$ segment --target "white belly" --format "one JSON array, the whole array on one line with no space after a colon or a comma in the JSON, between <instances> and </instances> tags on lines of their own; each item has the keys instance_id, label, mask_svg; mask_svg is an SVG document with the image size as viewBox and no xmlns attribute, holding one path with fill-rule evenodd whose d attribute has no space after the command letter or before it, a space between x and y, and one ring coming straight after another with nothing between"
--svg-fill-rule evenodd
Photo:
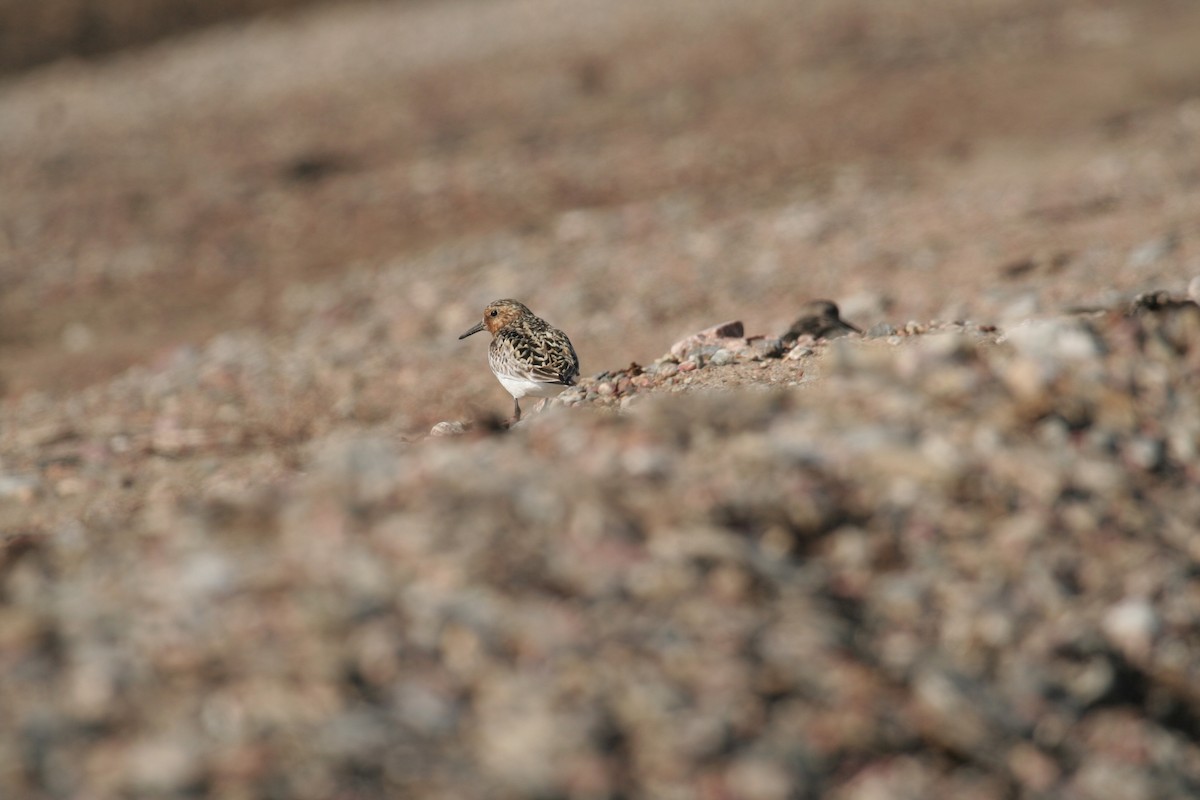
<instances>
[{"instance_id":1,"label":"white belly","mask_svg":"<svg viewBox=\"0 0 1200 800\"><path fill-rule=\"evenodd\" d=\"M516 399L528 396L550 398L555 397L568 387L562 384L544 383L521 378L497 374L496 376L507 391Z\"/></svg>"}]
</instances>

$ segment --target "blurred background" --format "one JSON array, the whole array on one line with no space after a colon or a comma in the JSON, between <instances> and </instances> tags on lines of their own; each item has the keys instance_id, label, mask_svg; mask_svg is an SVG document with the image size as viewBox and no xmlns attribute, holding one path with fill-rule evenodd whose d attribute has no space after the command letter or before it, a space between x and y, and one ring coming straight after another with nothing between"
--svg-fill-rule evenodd
<instances>
[{"instance_id":1,"label":"blurred background","mask_svg":"<svg viewBox=\"0 0 1200 800\"><path fill-rule=\"evenodd\" d=\"M1127 316L1130 299L1151 288L1181 298L1200 271L1200 4L1193 0L469 0L351 3L0 0L0 613L0 798L360 799L415 798L1145 798L1197 796L1200 783L1197 563L1200 310L1190 304ZM595 401L550 412L509 435L480 424L461 436L425 437L436 422L506 417L512 402L488 370L483 336L458 341L489 300L515 296L571 336L587 377L654 361L682 336L736 318L749 334L780 334L812 298L831 298L863 330L885 321L912 335L817 346L801 359L662 371L653 391Z\"/></svg>"},{"instance_id":2,"label":"blurred background","mask_svg":"<svg viewBox=\"0 0 1200 800\"><path fill-rule=\"evenodd\" d=\"M746 2L485 0L357 3L7 0L0 16L0 386L6 394L77 389L234 329L320 342L340 320L370 327L353 335L381 354L379 396L354 412L372 420L395 412L399 396L413 426L463 409L492 379L454 338L491 298L516 295L577 339L586 375L656 357L681 335L725 318L743 317L751 333L779 333L808 298L833 296L864 324L939 316L988 319L1091 302L1180 279L1194 267L1194 177L1180 159L1200 117L1200 8L1186 0L995 0Z\"/></svg>"},{"instance_id":3,"label":"blurred background","mask_svg":"<svg viewBox=\"0 0 1200 800\"><path fill-rule=\"evenodd\" d=\"M95 57L132 47L142 46L167 36L182 34L212 24L292 9L305 5L314 4L314 0L213 0L207 3L188 0L117 0L110 2L95 0L45 0L34 3L17 0L4 0L0 5L0 71L19 71L67 57Z\"/></svg>"}]
</instances>

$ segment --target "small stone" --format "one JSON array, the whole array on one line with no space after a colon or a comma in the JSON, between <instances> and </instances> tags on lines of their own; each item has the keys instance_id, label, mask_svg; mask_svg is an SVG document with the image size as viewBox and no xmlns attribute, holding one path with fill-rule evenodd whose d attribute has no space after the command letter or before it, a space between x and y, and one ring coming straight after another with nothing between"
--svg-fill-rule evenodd
<instances>
[{"instance_id":1,"label":"small stone","mask_svg":"<svg viewBox=\"0 0 1200 800\"><path fill-rule=\"evenodd\" d=\"M611 382L603 381L597 385L596 390L597 395L604 397L611 397L616 391L614 386Z\"/></svg>"},{"instance_id":2,"label":"small stone","mask_svg":"<svg viewBox=\"0 0 1200 800\"><path fill-rule=\"evenodd\" d=\"M1149 471L1153 471L1162 467L1165 462L1165 445L1163 441L1146 437L1136 437L1125 446L1124 451L1127 458L1138 468Z\"/></svg>"},{"instance_id":3,"label":"small stone","mask_svg":"<svg viewBox=\"0 0 1200 800\"><path fill-rule=\"evenodd\" d=\"M883 338L897 335L897 331L895 327L889 323L883 322L873 325L865 334L866 338Z\"/></svg>"},{"instance_id":4,"label":"small stone","mask_svg":"<svg viewBox=\"0 0 1200 800\"><path fill-rule=\"evenodd\" d=\"M661 365L656 373L657 376L664 379L671 378L679 372L680 367L674 363L668 362Z\"/></svg>"},{"instance_id":5,"label":"small stone","mask_svg":"<svg viewBox=\"0 0 1200 800\"><path fill-rule=\"evenodd\" d=\"M0 499L11 499L23 503L30 503L37 495L40 488L40 481L36 476L15 474L13 475L0 475Z\"/></svg>"},{"instance_id":6,"label":"small stone","mask_svg":"<svg viewBox=\"0 0 1200 800\"><path fill-rule=\"evenodd\" d=\"M711 364L714 366L724 366L734 362L734 355L728 350L723 348L718 350L711 356Z\"/></svg>"},{"instance_id":7,"label":"small stone","mask_svg":"<svg viewBox=\"0 0 1200 800\"><path fill-rule=\"evenodd\" d=\"M1159 627L1158 615L1149 602L1140 598L1132 598L1123 601L1110 608L1103 618L1102 629L1109 641L1128 656L1144 657L1148 654Z\"/></svg>"},{"instance_id":8,"label":"small stone","mask_svg":"<svg viewBox=\"0 0 1200 800\"><path fill-rule=\"evenodd\" d=\"M198 748L190 743L159 738L146 737L129 748L126 754L128 773L135 787L146 794L171 794L182 791L182 787L194 780L200 769Z\"/></svg>"},{"instance_id":9,"label":"small stone","mask_svg":"<svg viewBox=\"0 0 1200 800\"><path fill-rule=\"evenodd\" d=\"M430 431L430 435L439 437L444 436L459 435L464 433L466 429L464 424L460 421L441 421L434 425Z\"/></svg>"},{"instance_id":10,"label":"small stone","mask_svg":"<svg viewBox=\"0 0 1200 800\"><path fill-rule=\"evenodd\" d=\"M1041 793L1049 791L1059 779L1060 771L1054 760L1031 745L1019 742L1010 752L1008 758L1009 769L1021 784L1033 792Z\"/></svg>"},{"instance_id":11,"label":"small stone","mask_svg":"<svg viewBox=\"0 0 1200 800\"><path fill-rule=\"evenodd\" d=\"M791 361L798 361L813 355L814 351L812 348L802 345L798 345L790 350L784 358L784 360Z\"/></svg>"},{"instance_id":12,"label":"small stone","mask_svg":"<svg viewBox=\"0 0 1200 800\"><path fill-rule=\"evenodd\" d=\"M968 751L987 742L990 727L983 713L984 707L974 697L976 687L968 680L931 667L919 673L914 680L914 697L922 715L939 730L939 737Z\"/></svg>"},{"instance_id":13,"label":"small stone","mask_svg":"<svg viewBox=\"0 0 1200 800\"><path fill-rule=\"evenodd\" d=\"M1157 290L1139 293L1129 305L1129 314L1135 314L1147 312L1175 311L1188 307L1195 307L1193 302L1173 296L1171 292L1164 290Z\"/></svg>"},{"instance_id":14,"label":"small stone","mask_svg":"<svg viewBox=\"0 0 1200 800\"><path fill-rule=\"evenodd\" d=\"M698 365L695 361L690 360L683 362L679 365L678 370L681 372L687 372L692 371L696 369Z\"/></svg>"},{"instance_id":15,"label":"small stone","mask_svg":"<svg viewBox=\"0 0 1200 800\"><path fill-rule=\"evenodd\" d=\"M1000 377L1012 392L1018 397L1028 401L1036 400L1042 397L1052 377L1051 373L1035 360L1027 358L1015 358L1000 370Z\"/></svg>"},{"instance_id":16,"label":"small stone","mask_svg":"<svg viewBox=\"0 0 1200 800\"><path fill-rule=\"evenodd\" d=\"M400 684L395 691L395 702L399 718L407 725L425 734L443 732L451 729L454 723L453 706L442 694L416 680L409 680Z\"/></svg>"},{"instance_id":17,"label":"small stone","mask_svg":"<svg viewBox=\"0 0 1200 800\"><path fill-rule=\"evenodd\" d=\"M743 757L734 762L730 768L727 777L729 786L733 791L733 796L750 800L784 800L793 795L793 780L785 768L776 762L754 757Z\"/></svg>"},{"instance_id":18,"label":"small stone","mask_svg":"<svg viewBox=\"0 0 1200 800\"><path fill-rule=\"evenodd\" d=\"M738 338L744 336L744 327L742 321L732 321L723 323L701 332L701 335L713 338Z\"/></svg>"},{"instance_id":19,"label":"small stone","mask_svg":"<svg viewBox=\"0 0 1200 800\"><path fill-rule=\"evenodd\" d=\"M1115 763L1110 760L1097 758L1085 762L1072 776L1061 796L1068 797L1095 798L1121 798L1121 800L1150 800L1167 795L1155 791L1145 771L1133 765Z\"/></svg>"}]
</instances>

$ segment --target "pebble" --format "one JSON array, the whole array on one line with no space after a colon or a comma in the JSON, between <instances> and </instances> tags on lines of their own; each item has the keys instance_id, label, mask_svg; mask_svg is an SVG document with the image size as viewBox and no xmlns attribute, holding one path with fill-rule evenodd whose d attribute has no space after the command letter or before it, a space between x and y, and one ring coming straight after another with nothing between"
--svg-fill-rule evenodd
<instances>
[{"instance_id":1,"label":"pebble","mask_svg":"<svg viewBox=\"0 0 1200 800\"><path fill-rule=\"evenodd\" d=\"M874 325L865 332L865 337L869 339L891 337L897 335L897 329L889 323L881 322Z\"/></svg>"},{"instance_id":2,"label":"pebble","mask_svg":"<svg viewBox=\"0 0 1200 800\"><path fill-rule=\"evenodd\" d=\"M429 435L437 437L457 435L463 434L466 429L465 424L460 421L441 421L432 426Z\"/></svg>"},{"instance_id":3,"label":"pebble","mask_svg":"<svg viewBox=\"0 0 1200 800\"><path fill-rule=\"evenodd\" d=\"M0 475L0 499L13 500L23 503L28 503L35 499L41 487L41 481L36 475L10 474L8 475Z\"/></svg>"},{"instance_id":4,"label":"pebble","mask_svg":"<svg viewBox=\"0 0 1200 800\"><path fill-rule=\"evenodd\" d=\"M812 356L814 352L813 348L802 345L798 345L790 350L783 358L787 361L799 361Z\"/></svg>"},{"instance_id":5,"label":"pebble","mask_svg":"<svg viewBox=\"0 0 1200 800\"><path fill-rule=\"evenodd\" d=\"M164 794L182 792L186 784L193 780L200 767L195 748L188 743L161 737L153 737L137 743L128 751L128 765L134 786L141 792Z\"/></svg>"},{"instance_id":6,"label":"pebble","mask_svg":"<svg viewBox=\"0 0 1200 800\"><path fill-rule=\"evenodd\" d=\"M1007 764L1017 781L1031 792L1044 793L1050 791L1060 778L1061 772L1052 758L1031 745L1024 743L1019 743L1008 753Z\"/></svg>"},{"instance_id":7,"label":"pebble","mask_svg":"<svg viewBox=\"0 0 1200 800\"><path fill-rule=\"evenodd\" d=\"M1158 615L1152 605L1144 599L1136 598L1123 601L1108 610L1103 619L1102 628L1107 638L1123 653L1136 659L1141 659L1147 656L1159 627Z\"/></svg>"},{"instance_id":8,"label":"pebble","mask_svg":"<svg viewBox=\"0 0 1200 800\"><path fill-rule=\"evenodd\" d=\"M1135 437L1125 447L1125 454L1133 465L1140 469L1153 471L1161 468L1165 465L1166 446L1164 441L1147 437Z\"/></svg>"},{"instance_id":9,"label":"pebble","mask_svg":"<svg viewBox=\"0 0 1200 800\"><path fill-rule=\"evenodd\" d=\"M752 757L738 758L731 766L728 772L727 782L733 797L742 798L746 800L786 800L793 795L793 780L787 769L776 761Z\"/></svg>"}]
</instances>

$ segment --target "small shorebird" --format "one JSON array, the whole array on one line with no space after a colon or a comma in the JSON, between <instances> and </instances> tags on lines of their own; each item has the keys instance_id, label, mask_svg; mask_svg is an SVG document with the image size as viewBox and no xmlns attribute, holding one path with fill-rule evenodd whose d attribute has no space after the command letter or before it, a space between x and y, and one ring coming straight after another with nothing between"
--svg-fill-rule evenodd
<instances>
[{"instance_id":1,"label":"small shorebird","mask_svg":"<svg viewBox=\"0 0 1200 800\"><path fill-rule=\"evenodd\" d=\"M569 339L562 331L554 328L517 300L504 299L492 302L484 309L483 319L460 336L460 340L485 329L494 336L489 347L489 364L496 377L514 399L514 423L521 419L520 398L527 396L543 398L538 410L548 401L576 382L579 372L579 360Z\"/></svg>"},{"instance_id":2,"label":"small shorebird","mask_svg":"<svg viewBox=\"0 0 1200 800\"><path fill-rule=\"evenodd\" d=\"M839 308L834 302L827 300L814 300L805 305L800 315L780 338L785 343L794 342L801 336L807 334L817 338L832 339L852 332L861 333L859 328L841 319Z\"/></svg>"}]
</instances>

